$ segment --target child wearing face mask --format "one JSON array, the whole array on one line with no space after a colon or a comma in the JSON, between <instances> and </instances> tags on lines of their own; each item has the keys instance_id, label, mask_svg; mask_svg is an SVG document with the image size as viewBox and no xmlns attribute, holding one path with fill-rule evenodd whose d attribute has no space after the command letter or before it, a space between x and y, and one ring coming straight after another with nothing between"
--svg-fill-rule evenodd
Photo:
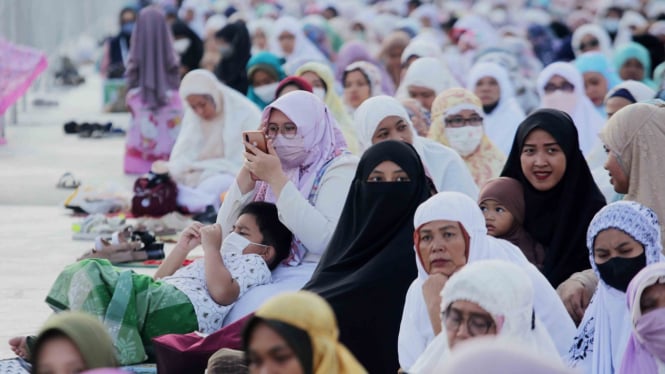
<instances>
[{"instance_id":1,"label":"child wearing face mask","mask_svg":"<svg viewBox=\"0 0 665 374\"><path fill-rule=\"evenodd\" d=\"M55 310L70 310L86 312L102 320L111 333L120 364L127 365L146 361L152 337L172 333L186 333L197 330L207 334L220 330L224 319L236 301L250 289L271 282L271 272L290 252L292 234L280 221L274 203L252 202L243 207L231 233L222 241L222 230L219 224L205 226L196 222L182 233L179 241L158 269L154 277L119 270L106 260L88 259L67 266L57 278L45 301ZM26 355L27 337L17 337L10 340L11 347L17 354ZM191 251L200 245L205 256L182 268L183 262ZM81 283L91 286L81 288Z\"/></svg>"},{"instance_id":2,"label":"child wearing face mask","mask_svg":"<svg viewBox=\"0 0 665 374\"><path fill-rule=\"evenodd\" d=\"M499 177L488 181L481 190L478 202L486 221L487 234L510 242L521 249L527 259L538 268L542 270L545 254L544 247L533 239L523 227L525 212L525 203L522 184L516 180L506 177Z\"/></svg>"}]
</instances>

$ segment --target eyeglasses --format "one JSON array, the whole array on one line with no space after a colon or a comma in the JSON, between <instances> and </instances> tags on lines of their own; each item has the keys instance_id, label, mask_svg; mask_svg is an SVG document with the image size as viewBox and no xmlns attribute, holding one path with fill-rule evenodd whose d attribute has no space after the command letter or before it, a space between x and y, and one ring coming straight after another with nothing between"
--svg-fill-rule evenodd
<instances>
[{"instance_id":1,"label":"eyeglasses","mask_svg":"<svg viewBox=\"0 0 665 374\"><path fill-rule=\"evenodd\" d=\"M268 124L266 131L266 137L270 139L275 139L278 134L281 134L284 138L288 139L292 139L296 137L297 133L297 126L291 123L287 123L281 126L274 124Z\"/></svg>"},{"instance_id":2,"label":"eyeglasses","mask_svg":"<svg viewBox=\"0 0 665 374\"><path fill-rule=\"evenodd\" d=\"M473 337L476 336L487 335L491 327L495 325L495 322L489 317L475 313L463 314L449 306L442 314L442 319L444 322L447 331L452 331L457 332L464 322L466 321L466 328L469 335Z\"/></svg>"},{"instance_id":3,"label":"eyeglasses","mask_svg":"<svg viewBox=\"0 0 665 374\"><path fill-rule=\"evenodd\" d=\"M582 42L580 45L580 51L584 52L591 49L599 46L599 41L596 39L592 39L585 43L586 42Z\"/></svg>"},{"instance_id":4,"label":"eyeglasses","mask_svg":"<svg viewBox=\"0 0 665 374\"><path fill-rule=\"evenodd\" d=\"M460 128L466 126L481 126L483 123L483 118L479 116L473 116L468 118L464 118L460 116L455 117L450 117L445 119L446 127L455 128Z\"/></svg>"},{"instance_id":5,"label":"eyeglasses","mask_svg":"<svg viewBox=\"0 0 665 374\"><path fill-rule=\"evenodd\" d=\"M571 83L567 82L565 82L558 86L551 83L547 83L544 88L544 92L547 93L552 93L558 90L565 92L573 92L575 87Z\"/></svg>"}]
</instances>

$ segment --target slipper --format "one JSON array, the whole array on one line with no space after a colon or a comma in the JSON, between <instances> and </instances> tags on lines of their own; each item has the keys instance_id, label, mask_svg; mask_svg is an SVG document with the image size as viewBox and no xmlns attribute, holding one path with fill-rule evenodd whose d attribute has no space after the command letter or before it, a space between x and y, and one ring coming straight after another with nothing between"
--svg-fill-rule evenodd
<instances>
[{"instance_id":1,"label":"slipper","mask_svg":"<svg viewBox=\"0 0 665 374\"><path fill-rule=\"evenodd\" d=\"M81 182L74 177L72 173L68 172L65 172L60 178L57 184L56 185L57 188L66 189L74 189L78 188L81 184Z\"/></svg>"},{"instance_id":2,"label":"slipper","mask_svg":"<svg viewBox=\"0 0 665 374\"><path fill-rule=\"evenodd\" d=\"M63 127L65 133L68 134L75 134L79 132L79 126L76 122L72 121L68 121L70 122L65 123Z\"/></svg>"}]
</instances>

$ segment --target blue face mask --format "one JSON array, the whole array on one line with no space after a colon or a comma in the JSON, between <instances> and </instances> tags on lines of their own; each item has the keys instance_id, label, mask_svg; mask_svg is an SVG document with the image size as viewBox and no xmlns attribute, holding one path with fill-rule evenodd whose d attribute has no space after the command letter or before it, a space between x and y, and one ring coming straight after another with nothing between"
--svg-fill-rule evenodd
<instances>
[{"instance_id":1,"label":"blue face mask","mask_svg":"<svg viewBox=\"0 0 665 374\"><path fill-rule=\"evenodd\" d=\"M122 33L130 36L134 28L135 24L134 22L129 22L121 25L121 31Z\"/></svg>"}]
</instances>

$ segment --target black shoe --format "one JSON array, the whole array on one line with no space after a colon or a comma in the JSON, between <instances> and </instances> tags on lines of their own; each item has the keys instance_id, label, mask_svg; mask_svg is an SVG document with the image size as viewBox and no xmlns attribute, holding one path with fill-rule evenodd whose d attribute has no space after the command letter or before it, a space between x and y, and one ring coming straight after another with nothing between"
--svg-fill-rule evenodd
<instances>
[{"instance_id":1,"label":"black shoe","mask_svg":"<svg viewBox=\"0 0 665 374\"><path fill-rule=\"evenodd\" d=\"M211 224L216 223L217 217L217 212L214 207L215 206L209 205L204 212L193 216L192 219L199 222L207 224Z\"/></svg>"}]
</instances>

